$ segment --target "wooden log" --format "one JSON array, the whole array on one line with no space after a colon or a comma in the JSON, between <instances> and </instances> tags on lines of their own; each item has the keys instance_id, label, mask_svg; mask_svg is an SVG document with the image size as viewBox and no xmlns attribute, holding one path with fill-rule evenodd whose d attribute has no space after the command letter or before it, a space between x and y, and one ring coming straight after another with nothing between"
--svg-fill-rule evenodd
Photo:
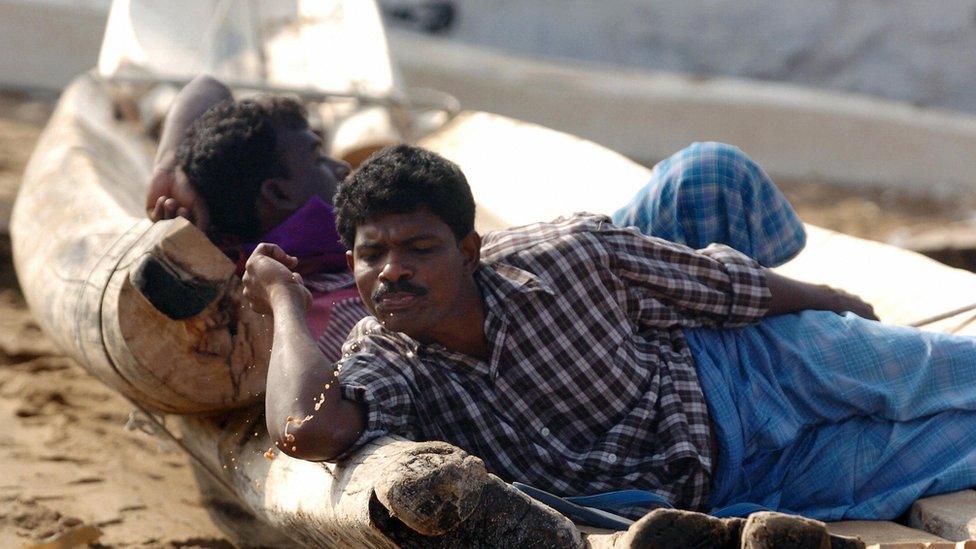
<instances>
[{"instance_id":1,"label":"wooden log","mask_svg":"<svg viewBox=\"0 0 976 549\"><path fill-rule=\"evenodd\" d=\"M242 306L233 264L196 229L182 219L152 224L146 218L142 205L149 177L151 144L129 126L115 121L107 90L90 76L81 76L65 91L27 167L11 223L15 267L26 299L39 323L61 349L84 365L91 373L126 396L156 410L180 413L211 412L241 406L258 398L263 392L270 346L270 321Z\"/></svg>"},{"instance_id":2,"label":"wooden log","mask_svg":"<svg viewBox=\"0 0 976 549\"><path fill-rule=\"evenodd\" d=\"M483 461L441 441L420 443L389 437L373 441L342 465L298 461L272 449L260 407L235 412L220 420L197 417L178 418L185 445L221 483L228 486L246 509L284 535L309 546L415 547L522 546L583 547L584 540L571 521L555 511L525 496L484 469ZM271 449L273 460L264 456Z\"/></svg>"}]
</instances>

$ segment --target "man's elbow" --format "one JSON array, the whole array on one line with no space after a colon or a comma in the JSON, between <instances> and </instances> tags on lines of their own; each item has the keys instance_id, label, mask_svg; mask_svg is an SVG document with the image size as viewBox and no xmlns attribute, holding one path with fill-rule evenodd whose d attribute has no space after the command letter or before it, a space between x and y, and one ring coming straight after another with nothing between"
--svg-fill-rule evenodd
<instances>
[{"instance_id":1,"label":"man's elbow","mask_svg":"<svg viewBox=\"0 0 976 549\"><path fill-rule=\"evenodd\" d=\"M309 461L320 461L334 463L349 450L358 437L358 433L353 434L334 429L313 429L305 425L272 435L276 447L288 456L298 459Z\"/></svg>"},{"instance_id":2,"label":"man's elbow","mask_svg":"<svg viewBox=\"0 0 976 549\"><path fill-rule=\"evenodd\" d=\"M366 428L366 413L359 405L341 399L336 406L323 407L319 410L298 413L308 413L303 417L293 414L297 411L287 405L277 405L270 397L266 403L266 421L269 434L276 447L287 455L301 460L335 462L352 448Z\"/></svg>"},{"instance_id":3,"label":"man's elbow","mask_svg":"<svg viewBox=\"0 0 976 549\"><path fill-rule=\"evenodd\" d=\"M322 437L316 437L312 440L308 437L303 437L299 435L291 435L286 438L275 442L276 446L285 454L293 458L308 461L336 463L343 454L347 451L351 444L344 444Z\"/></svg>"},{"instance_id":4,"label":"man's elbow","mask_svg":"<svg viewBox=\"0 0 976 549\"><path fill-rule=\"evenodd\" d=\"M231 97L230 89L222 82L213 76L205 73L196 76L188 83L184 89L194 93L204 93L222 96Z\"/></svg>"}]
</instances>

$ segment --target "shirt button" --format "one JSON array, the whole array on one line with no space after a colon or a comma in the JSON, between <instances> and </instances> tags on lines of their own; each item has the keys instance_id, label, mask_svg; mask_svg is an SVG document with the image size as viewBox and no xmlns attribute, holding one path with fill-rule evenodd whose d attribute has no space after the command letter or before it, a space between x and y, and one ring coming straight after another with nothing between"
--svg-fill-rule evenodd
<instances>
[{"instance_id":1,"label":"shirt button","mask_svg":"<svg viewBox=\"0 0 976 549\"><path fill-rule=\"evenodd\" d=\"M541 431L541 434L544 436L548 436L550 435L550 431L549 429L544 427Z\"/></svg>"},{"instance_id":2,"label":"shirt button","mask_svg":"<svg viewBox=\"0 0 976 549\"><path fill-rule=\"evenodd\" d=\"M607 460L611 463L616 463L617 460L617 456L614 454L609 454Z\"/></svg>"},{"instance_id":3,"label":"shirt button","mask_svg":"<svg viewBox=\"0 0 976 549\"><path fill-rule=\"evenodd\" d=\"M414 352L412 351L408 351L406 354L407 357L409 358L413 358L414 356Z\"/></svg>"}]
</instances>

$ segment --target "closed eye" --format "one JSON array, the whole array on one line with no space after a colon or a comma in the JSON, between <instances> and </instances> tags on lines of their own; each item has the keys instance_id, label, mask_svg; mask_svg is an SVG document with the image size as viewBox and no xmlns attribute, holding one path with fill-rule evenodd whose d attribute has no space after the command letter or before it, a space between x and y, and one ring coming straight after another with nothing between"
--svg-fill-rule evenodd
<instances>
[{"instance_id":1,"label":"closed eye","mask_svg":"<svg viewBox=\"0 0 976 549\"><path fill-rule=\"evenodd\" d=\"M357 259L367 262L372 262L378 259L383 254L383 249L375 246L361 246L356 249L355 255Z\"/></svg>"}]
</instances>

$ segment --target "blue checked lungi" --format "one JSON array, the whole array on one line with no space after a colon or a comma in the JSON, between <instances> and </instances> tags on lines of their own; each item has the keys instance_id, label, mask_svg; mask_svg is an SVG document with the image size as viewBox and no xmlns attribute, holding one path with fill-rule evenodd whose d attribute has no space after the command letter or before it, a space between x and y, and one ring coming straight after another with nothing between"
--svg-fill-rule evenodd
<instances>
[{"instance_id":1,"label":"blue checked lungi","mask_svg":"<svg viewBox=\"0 0 976 549\"><path fill-rule=\"evenodd\" d=\"M770 267L781 264L795 256L805 245L806 233L792 206L761 168L736 147L713 142L693 144L653 167L650 182L624 207L613 215L615 225L638 227L643 233L702 249L711 243L723 243L749 255L763 266Z\"/></svg>"},{"instance_id":2,"label":"blue checked lungi","mask_svg":"<svg viewBox=\"0 0 976 549\"><path fill-rule=\"evenodd\" d=\"M685 329L720 446L709 505L716 509L747 503L824 520L895 518L920 497L976 486L976 339L925 332L822 311L805 312L768 318L755 325L735 330ZM696 143L655 166L650 184L613 217L617 224L638 226L645 233L701 248L712 242L726 243L767 266L776 266L797 254L805 244L805 232L793 209L761 169L737 148L716 143Z\"/></svg>"}]
</instances>

